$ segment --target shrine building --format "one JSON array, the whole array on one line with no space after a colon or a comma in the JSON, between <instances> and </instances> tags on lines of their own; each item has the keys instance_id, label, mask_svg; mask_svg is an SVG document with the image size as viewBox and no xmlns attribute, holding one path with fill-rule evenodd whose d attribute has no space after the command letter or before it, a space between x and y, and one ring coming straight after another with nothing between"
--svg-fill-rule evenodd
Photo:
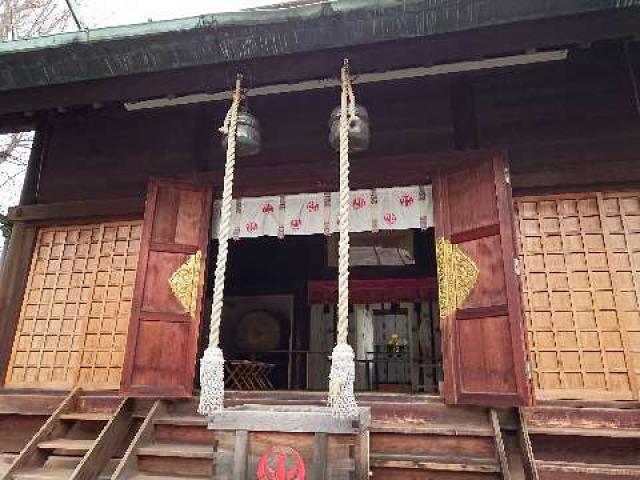
<instances>
[{"instance_id":1,"label":"shrine building","mask_svg":"<svg viewBox=\"0 0 640 480\"><path fill-rule=\"evenodd\" d=\"M77 31L0 43L0 133L35 131L20 204L9 210L11 236L0 274L0 479L148 480L197 479L609 480L640 477L640 1L370 0L316 0L182 19Z\"/></svg>"}]
</instances>

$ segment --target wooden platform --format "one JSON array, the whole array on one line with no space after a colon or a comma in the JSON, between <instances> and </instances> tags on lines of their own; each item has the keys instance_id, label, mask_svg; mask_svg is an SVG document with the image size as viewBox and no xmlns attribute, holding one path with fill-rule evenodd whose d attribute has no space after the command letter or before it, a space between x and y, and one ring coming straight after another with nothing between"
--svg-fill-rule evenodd
<instances>
[{"instance_id":1,"label":"wooden platform","mask_svg":"<svg viewBox=\"0 0 640 480\"><path fill-rule=\"evenodd\" d=\"M395 394L364 394L359 397L359 404L370 408L369 459L373 479L445 480L526 479L577 479L600 480L640 478L638 453L640 449L640 410L613 403L602 406L549 405L516 411L474 407L451 407L444 405L438 397ZM26 394L22 392L0 392L0 479L42 480L79 478L156 480L214 478L215 444L222 439L217 431L207 430L207 420L196 413L197 400L170 401L158 400L125 400L114 394L55 393L43 394ZM323 405L324 394L309 392L228 392L228 405L258 404L288 406ZM285 435L281 438L284 444L292 440ZM255 478L254 472L249 472L247 478Z\"/></svg>"}]
</instances>

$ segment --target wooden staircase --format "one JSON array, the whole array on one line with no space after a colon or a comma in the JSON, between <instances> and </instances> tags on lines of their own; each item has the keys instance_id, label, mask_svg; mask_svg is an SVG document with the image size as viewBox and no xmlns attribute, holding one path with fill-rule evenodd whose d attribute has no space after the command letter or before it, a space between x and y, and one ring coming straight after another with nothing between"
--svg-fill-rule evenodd
<instances>
[{"instance_id":1,"label":"wooden staircase","mask_svg":"<svg viewBox=\"0 0 640 480\"><path fill-rule=\"evenodd\" d=\"M530 441L530 454L537 471L535 478L542 480L619 480L640 479L640 409L634 408L555 406L551 405L521 409L520 414L523 432L527 435Z\"/></svg>"},{"instance_id":2,"label":"wooden staircase","mask_svg":"<svg viewBox=\"0 0 640 480\"><path fill-rule=\"evenodd\" d=\"M112 480L134 479L139 480L163 480L212 478L213 471L214 439L214 432L207 430L207 420L196 414L194 401L172 402L158 400L153 405L113 475Z\"/></svg>"},{"instance_id":3,"label":"wooden staircase","mask_svg":"<svg viewBox=\"0 0 640 480\"><path fill-rule=\"evenodd\" d=\"M375 480L399 479L416 480L571 480L575 479L602 480L640 479L640 410L636 404L577 405L566 402L529 408L497 410L479 407L455 407L444 405L438 397L409 397L399 394L361 394L358 403L371 409L368 449L371 471ZM197 400L143 400L123 399L114 394L87 394L77 390L67 395L0 394L0 479L35 480L81 479L86 480L195 480L205 478L225 479L225 475L214 476L215 449L224 443L223 433L207 430L207 420L196 413ZM294 405L322 405L324 394L309 392L228 392L229 404ZM271 441L259 433L260 441L266 445Z\"/></svg>"},{"instance_id":4,"label":"wooden staircase","mask_svg":"<svg viewBox=\"0 0 640 480\"><path fill-rule=\"evenodd\" d=\"M37 395L29 394L16 394L6 390L0 392L0 479L6 473L17 456L30 440L40 429L50 416L54 412L66 395L56 394Z\"/></svg>"},{"instance_id":5,"label":"wooden staircase","mask_svg":"<svg viewBox=\"0 0 640 480\"><path fill-rule=\"evenodd\" d=\"M69 394L18 454L12 460L0 478L8 480L48 480L109 478L109 467L115 467L115 462L112 458L120 445L126 439L132 419L133 401L128 399L119 399L113 408L113 401L103 404L99 401L92 403L81 396L80 390L76 389Z\"/></svg>"},{"instance_id":6,"label":"wooden staircase","mask_svg":"<svg viewBox=\"0 0 640 480\"><path fill-rule=\"evenodd\" d=\"M373 476L376 480L396 479L427 480L445 479L468 480L482 480L510 478L502 435L497 413L490 409L465 407L461 408L449 407L439 401L417 404L372 404L372 422L370 440L370 453Z\"/></svg>"}]
</instances>

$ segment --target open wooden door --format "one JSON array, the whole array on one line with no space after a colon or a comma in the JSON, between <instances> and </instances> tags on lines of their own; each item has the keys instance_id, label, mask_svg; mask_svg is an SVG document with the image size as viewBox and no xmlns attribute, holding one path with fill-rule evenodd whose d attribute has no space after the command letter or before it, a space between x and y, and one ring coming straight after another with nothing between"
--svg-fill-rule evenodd
<instances>
[{"instance_id":1,"label":"open wooden door","mask_svg":"<svg viewBox=\"0 0 640 480\"><path fill-rule=\"evenodd\" d=\"M434 179L434 190L436 202L436 232L438 247L438 268L443 345L445 392L446 403L516 406L530 404L531 397L525 357L525 345L518 279L516 271L512 208L508 169L501 154L486 160L439 170Z\"/></svg>"},{"instance_id":2,"label":"open wooden door","mask_svg":"<svg viewBox=\"0 0 640 480\"><path fill-rule=\"evenodd\" d=\"M192 395L205 276L212 197L211 188L170 180L151 179L148 191L143 229L121 389L124 394L132 396L184 397Z\"/></svg>"}]
</instances>

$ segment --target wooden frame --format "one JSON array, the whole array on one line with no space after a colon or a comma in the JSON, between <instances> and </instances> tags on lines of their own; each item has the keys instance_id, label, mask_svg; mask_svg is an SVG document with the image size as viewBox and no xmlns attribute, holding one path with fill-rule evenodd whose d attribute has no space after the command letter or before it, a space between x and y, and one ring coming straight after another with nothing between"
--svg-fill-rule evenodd
<instances>
[{"instance_id":1,"label":"wooden frame","mask_svg":"<svg viewBox=\"0 0 640 480\"><path fill-rule=\"evenodd\" d=\"M370 408L360 407L358 419L334 419L327 407L301 406L288 405L278 406L244 405L246 406L228 408L222 414L211 417L208 428L216 431L217 440L215 447L215 477L223 479L244 480L249 479L249 458L255 459L255 452L251 453L250 443L254 433L258 434L272 446L277 445L283 433L297 439L296 448L302 447L308 440L299 434L313 434L312 446L313 478L324 480L329 478L367 480L369 476L369 431L371 420ZM345 456L344 448L336 448L336 437L349 437L355 437ZM338 463L349 466L329 465L329 444L342 455ZM339 440L339 445L343 444L345 440ZM347 463L345 457L350 457ZM232 444L233 451L229 451Z\"/></svg>"}]
</instances>

